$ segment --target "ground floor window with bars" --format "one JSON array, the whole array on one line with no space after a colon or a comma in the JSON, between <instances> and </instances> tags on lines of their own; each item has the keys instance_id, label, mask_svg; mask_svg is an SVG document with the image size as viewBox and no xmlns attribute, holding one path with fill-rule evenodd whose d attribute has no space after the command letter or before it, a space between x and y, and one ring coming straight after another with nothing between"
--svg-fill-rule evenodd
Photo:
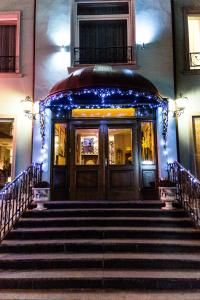
<instances>
[{"instance_id":1,"label":"ground floor window with bars","mask_svg":"<svg viewBox=\"0 0 200 300\"><path fill-rule=\"evenodd\" d=\"M13 120L9 119L0 119L0 189L8 182L10 182L12 177L12 173L13 155Z\"/></svg>"}]
</instances>

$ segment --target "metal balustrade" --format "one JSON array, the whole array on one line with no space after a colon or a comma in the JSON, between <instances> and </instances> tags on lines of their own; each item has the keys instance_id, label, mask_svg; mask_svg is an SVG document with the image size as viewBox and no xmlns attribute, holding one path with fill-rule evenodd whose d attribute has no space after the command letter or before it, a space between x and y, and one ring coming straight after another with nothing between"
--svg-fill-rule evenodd
<instances>
[{"instance_id":1,"label":"metal balustrade","mask_svg":"<svg viewBox=\"0 0 200 300\"><path fill-rule=\"evenodd\" d=\"M36 183L41 182L42 178L42 164L35 163L30 166L25 170L21 173L10 183L6 184L4 188L0 192L0 243L6 235L12 228L17 221L21 216L23 212L27 209L29 205L32 200L32 188Z\"/></svg>"},{"instance_id":2,"label":"metal balustrade","mask_svg":"<svg viewBox=\"0 0 200 300\"><path fill-rule=\"evenodd\" d=\"M179 194L178 200L183 208L186 210L193 220L198 228L200 225L200 181L196 178L187 170L179 163L175 161L176 162L170 163L168 165L168 171L169 179L176 184L178 188Z\"/></svg>"},{"instance_id":3,"label":"metal balustrade","mask_svg":"<svg viewBox=\"0 0 200 300\"><path fill-rule=\"evenodd\" d=\"M19 65L18 57L14 56L0 56L0 72L4 72L11 73L15 72L18 73Z\"/></svg>"},{"instance_id":4,"label":"metal balustrade","mask_svg":"<svg viewBox=\"0 0 200 300\"><path fill-rule=\"evenodd\" d=\"M87 47L83 48L74 48L74 65L83 64L90 64L111 63L132 63L134 55L133 54L133 48L132 46L129 46L125 47L116 47L96 48L91 48Z\"/></svg>"}]
</instances>

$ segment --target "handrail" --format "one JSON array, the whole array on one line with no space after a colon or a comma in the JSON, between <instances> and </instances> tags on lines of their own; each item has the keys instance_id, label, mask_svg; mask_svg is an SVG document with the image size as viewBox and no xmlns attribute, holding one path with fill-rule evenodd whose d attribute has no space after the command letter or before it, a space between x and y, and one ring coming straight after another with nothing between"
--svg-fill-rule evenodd
<instances>
[{"instance_id":1,"label":"handrail","mask_svg":"<svg viewBox=\"0 0 200 300\"><path fill-rule=\"evenodd\" d=\"M175 183L176 183L179 190L179 195L178 200L183 208L184 208L191 217L197 226L200 227L200 181L192 175L192 173L186 169L179 163L176 161L168 164L168 171L169 179Z\"/></svg>"},{"instance_id":2,"label":"handrail","mask_svg":"<svg viewBox=\"0 0 200 300\"><path fill-rule=\"evenodd\" d=\"M0 242L2 241L8 232L9 232L25 210L26 210L32 199L32 187L38 182L42 181L42 164L36 163L29 166L26 170L22 172L10 183L6 184L4 188L0 192Z\"/></svg>"},{"instance_id":3,"label":"handrail","mask_svg":"<svg viewBox=\"0 0 200 300\"><path fill-rule=\"evenodd\" d=\"M131 46L124 46L122 47L103 47L99 48L89 47L75 47L74 50L74 65L84 64L105 63L132 63L134 59L134 48Z\"/></svg>"}]
</instances>

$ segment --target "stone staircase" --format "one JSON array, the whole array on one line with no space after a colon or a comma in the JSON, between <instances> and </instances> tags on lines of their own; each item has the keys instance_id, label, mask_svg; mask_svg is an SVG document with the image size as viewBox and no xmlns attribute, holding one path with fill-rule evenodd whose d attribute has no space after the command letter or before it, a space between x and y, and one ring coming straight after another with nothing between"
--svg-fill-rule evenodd
<instances>
[{"instance_id":1,"label":"stone staircase","mask_svg":"<svg viewBox=\"0 0 200 300\"><path fill-rule=\"evenodd\" d=\"M30 210L24 213L23 217L9 234L0 246L0 289L9 290L83 290L96 290L107 291L111 290L154 291L183 291L187 292L200 289L200 231L194 228L192 223L183 210L179 209L171 211L162 210L160 201L140 201L134 202L126 201L120 202L92 201L56 202L52 201L47 204L48 210L42 211Z\"/></svg>"}]
</instances>

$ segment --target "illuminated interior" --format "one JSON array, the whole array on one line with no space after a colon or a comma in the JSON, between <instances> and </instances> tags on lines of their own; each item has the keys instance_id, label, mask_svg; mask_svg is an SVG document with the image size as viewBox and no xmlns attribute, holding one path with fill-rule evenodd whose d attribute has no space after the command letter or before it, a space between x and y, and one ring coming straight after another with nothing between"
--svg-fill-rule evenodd
<instances>
[{"instance_id":1,"label":"illuminated interior","mask_svg":"<svg viewBox=\"0 0 200 300\"><path fill-rule=\"evenodd\" d=\"M141 150L142 162L146 164L150 164L154 162L155 160L154 140L153 122L142 122L141 125Z\"/></svg>"},{"instance_id":2,"label":"illuminated interior","mask_svg":"<svg viewBox=\"0 0 200 300\"><path fill-rule=\"evenodd\" d=\"M5 184L6 183L11 181L11 170L12 166L13 148L13 132L12 134L13 128L13 123L12 121L8 121L4 122L5 121L0 121L0 188L2 188Z\"/></svg>"},{"instance_id":3,"label":"illuminated interior","mask_svg":"<svg viewBox=\"0 0 200 300\"><path fill-rule=\"evenodd\" d=\"M109 150L109 164L112 165L123 165L132 164L132 131L129 127L125 129L108 129Z\"/></svg>"},{"instance_id":4,"label":"illuminated interior","mask_svg":"<svg viewBox=\"0 0 200 300\"><path fill-rule=\"evenodd\" d=\"M189 43L190 61L190 69L200 69L200 15L196 14L194 15L189 15L188 18L188 25Z\"/></svg>"},{"instance_id":5,"label":"illuminated interior","mask_svg":"<svg viewBox=\"0 0 200 300\"><path fill-rule=\"evenodd\" d=\"M62 123L57 123L55 124L54 137L54 165L65 165L66 163L66 148L65 150L66 144L66 124Z\"/></svg>"},{"instance_id":6,"label":"illuminated interior","mask_svg":"<svg viewBox=\"0 0 200 300\"><path fill-rule=\"evenodd\" d=\"M76 165L97 165L99 162L99 130L97 129L77 129L76 132Z\"/></svg>"},{"instance_id":7,"label":"illuminated interior","mask_svg":"<svg viewBox=\"0 0 200 300\"><path fill-rule=\"evenodd\" d=\"M195 149L195 157L196 167L196 171L198 179L200 179L200 137L199 139L200 135L200 117L194 117L193 119L194 133Z\"/></svg>"},{"instance_id":8,"label":"illuminated interior","mask_svg":"<svg viewBox=\"0 0 200 300\"><path fill-rule=\"evenodd\" d=\"M73 109L72 112L72 117L75 118L114 118L119 117L117 118L129 117L133 117L135 114L135 109L133 108L117 108L119 109L113 108L109 108L105 109Z\"/></svg>"}]
</instances>

